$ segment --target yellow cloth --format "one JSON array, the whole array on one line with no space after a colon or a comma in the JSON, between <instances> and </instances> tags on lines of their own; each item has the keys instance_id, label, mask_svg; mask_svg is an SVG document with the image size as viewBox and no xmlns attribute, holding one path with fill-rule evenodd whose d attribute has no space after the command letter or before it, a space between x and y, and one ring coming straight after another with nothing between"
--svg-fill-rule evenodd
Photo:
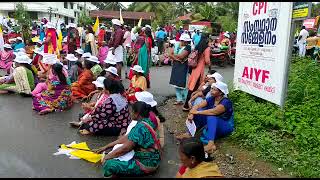
<instances>
[{"instance_id":1,"label":"yellow cloth","mask_svg":"<svg viewBox=\"0 0 320 180\"><path fill-rule=\"evenodd\" d=\"M187 168L186 171L182 176L182 178L197 178L214 177L221 177L223 176L220 171L218 167L215 163L201 162L203 163L201 163L192 169Z\"/></svg>"},{"instance_id":2,"label":"yellow cloth","mask_svg":"<svg viewBox=\"0 0 320 180\"><path fill-rule=\"evenodd\" d=\"M320 42L320 37L314 36L315 37L310 37L306 39L307 43L306 49L310 49L314 47L315 46L319 46Z\"/></svg>"},{"instance_id":3,"label":"yellow cloth","mask_svg":"<svg viewBox=\"0 0 320 180\"><path fill-rule=\"evenodd\" d=\"M139 87L140 88L144 91L147 89L147 82L145 77L144 76L140 76L138 79L136 76L137 75L133 76L132 81L131 79L132 87L137 88Z\"/></svg>"},{"instance_id":4,"label":"yellow cloth","mask_svg":"<svg viewBox=\"0 0 320 180\"><path fill-rule=\"evenodd\" d=\"M57 45L60 52L62 49L62 44L63 38L62 33L60 30L58 33Z\"/></svg>"},{"instance_id":5,"label":"yellow cloth","mask_svg":"<svg viewBox=\"0 0 320 180\"><path fill-rule=\"evenodd\" d=\"M93 152L89 151L80 150L76 150L70 153L70 154L77 157L88 161L94 163L96 163L100 161L102 157L102 154L97 154Z\"/></svg>"},{"instance_id":6,"label":"yellow cloth","mask_svg":"<svg viewBox=\"0 0 320 180\"><path fill-rule=\"evenodd\" d=\"M96 36L99 30L99 19L97 15L97 17L95 23L93 27L93 31L95 32Z\"/></svg>"},{"instance_id":7,"label":"yellow cloth","mask_svg":"<svg viewBox=\"0 0 320 180\"><path fill-rule=\"evenodd\" d=\"M65 144L62 144L60 147L63 149L70 149L68 150L76 149L70 153L70 154L74 156L88 161L94 163L96 163L100 161L103 155L101 154L97 154L93 152L89 151L90 150L86 142L80 142L82 143L74 144L73 144L67 147ZM79 149L85 149L83 150L77 150ZM87 149L88 151L86 151Z\"/></svg>"},{"instance_id":8,"label":"yellow cloth","mask_svg":"<svg viewBox=\"0 0 320 180\"><path fill-rule=\"evenodd\" d=\"M32 42L39 42L40 41L39 36L35 36L37 37L32 38Z\"/></svg>"}]
</instances>

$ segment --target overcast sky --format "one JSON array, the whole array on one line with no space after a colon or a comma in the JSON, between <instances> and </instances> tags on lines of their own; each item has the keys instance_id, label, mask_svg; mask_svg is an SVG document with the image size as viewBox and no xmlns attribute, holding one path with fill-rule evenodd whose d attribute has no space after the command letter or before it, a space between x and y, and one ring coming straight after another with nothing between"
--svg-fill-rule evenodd
<instances>
[{"instance_id":1,"label":"overcast sky","mask_svg":"<svg viewBox=\"0 0 320 180\"><path fill-rule=\"evenodd\" d=\"M134 2L119 2L126 7L127 9L128 7L131 3L132 3Z\"/></svg>"}]
</instances>

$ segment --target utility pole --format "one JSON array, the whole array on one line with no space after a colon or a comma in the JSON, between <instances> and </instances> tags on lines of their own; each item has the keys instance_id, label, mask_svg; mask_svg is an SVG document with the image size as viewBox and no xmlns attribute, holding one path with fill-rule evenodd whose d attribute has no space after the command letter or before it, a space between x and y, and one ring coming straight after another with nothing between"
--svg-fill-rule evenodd
<instances>
[{"instance_id":1,"label":"utility pole","mask_svg":"<svg viewBox=\"0 0 320 180\"><path fill-rule=\"evenodd\" d=\"M49 20L51 23L52 11L52 7L50 7L48 8L49 16Z\"/></svg>"},{"instance_id":2,"label":"utility pole","mask_svg":"<svg viewBox=\"0 0 320 180\"><path fill-rule=\"evenodd\" d=\"M51 22L52 16L52 12L55 12L59 10L56 8L54 9L51 7L48 8L49 18L50 23Z\"/></svg>"}]
</instances>

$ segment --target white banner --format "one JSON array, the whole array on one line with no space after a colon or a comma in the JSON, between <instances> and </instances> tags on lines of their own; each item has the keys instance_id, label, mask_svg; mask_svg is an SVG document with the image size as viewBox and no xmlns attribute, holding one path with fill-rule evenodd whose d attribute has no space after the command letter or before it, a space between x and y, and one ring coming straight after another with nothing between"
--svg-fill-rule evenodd
<instances>
[{"instance_id":1,"label":"white banner","mask_svg":"<svg viewBox=\"0 0 320 180\"><path fill-rule=\"evenodd\" d=\"M236 58L236 62L234 72L234 82L235 88L279 105L282 106L283 104L286 88L286 84L288 60L288 54L292 14L292 2L240 2L239 11L237 35Z\"/></svg>"},{"instance_id":2,"label":"white banner","mask_svg":"<svg viewBox=\"0 0 320 180\"><path fill-rule=\"evenodd\" d=\"M195 30L202 30L207 26L203 25L189 25L189 31L192 32Z\"/></svg>"}]
</instances>

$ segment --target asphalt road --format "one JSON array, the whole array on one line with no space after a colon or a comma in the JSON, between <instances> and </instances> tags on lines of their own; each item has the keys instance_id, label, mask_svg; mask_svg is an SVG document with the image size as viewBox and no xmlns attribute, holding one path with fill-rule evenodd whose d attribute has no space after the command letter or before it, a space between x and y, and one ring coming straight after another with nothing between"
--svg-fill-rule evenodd
<instances>
[{"instance_id":1,"label":"asphalt road","mask_svg":"<svg viewBox=\"0 0 320 180\"><path fill-rule=\"evenodd\" d=\"M40 116L31 110L31 98L24 98L18 95L12 94L8 95L0 95L0 168L0 177L20 177L24 178L33 177L51 177L55 178L68 177L103 177L100 163L95 164L80 160L74 160L68 159L65 155L53 156L52 154L56 152L59 144L68 144L74 141L81 142L86 141L90 148L97 148L114 140L115 137L82 136L78 134L76 129L69 127L68 122L77 119L78 113L82 111L78 103L71 110L59 113L52 113L44 116ZM171 72L171 67L163 67L151 68L151 78L152 82L150 92L153 93L159 104L163 102L167 96L174 96L176 91L168 84ZM172 135L166 131L164 153L163 159L160 168L152 177L174 177L177 171L179 162L177 152L177 146ZM233 79L233 68L228 67L226 68L216 68L216 70L222 74L227 82ZM125 85L129 83L125 82Z\"/></svg>"}]
</instances>

